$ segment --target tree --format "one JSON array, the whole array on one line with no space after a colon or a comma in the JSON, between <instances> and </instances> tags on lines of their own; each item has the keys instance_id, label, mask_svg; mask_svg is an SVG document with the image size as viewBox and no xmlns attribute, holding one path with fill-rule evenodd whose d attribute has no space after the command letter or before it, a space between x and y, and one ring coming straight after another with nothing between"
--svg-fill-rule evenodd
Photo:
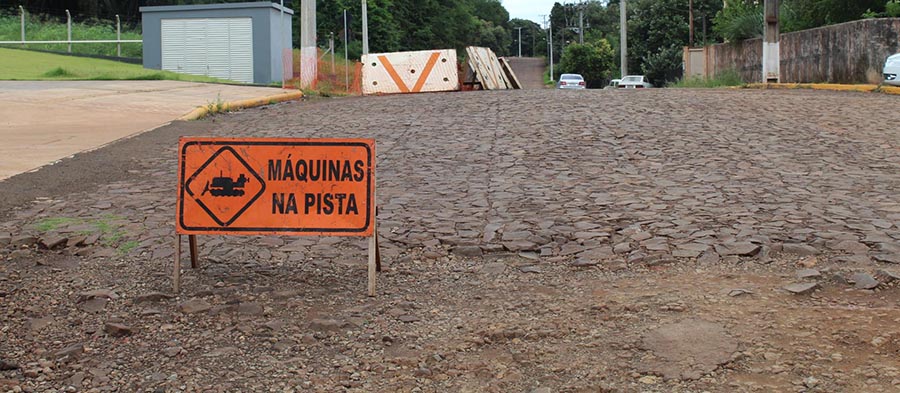
<instances>
[{"instance_id":1,"label":"tree","mask_svg":"<svg viewBox=\"0 0 900 393\"><path fill-rule=\"evenodd\" d=\"M718 12L713 21L713 30L727 41L737 41L752 38L760 37L763 35L765 22L763 16L762 4L757 2L742 0L732 0L727 2L727 6Z\"/></svg>"},{"instance_id":2,"label":"tree","mask_svg":"<svg viewBox=\"0 0 900 393\"><path fill-rule=\"evenodd\" d=\"M790 9L790 15L782 15L783 32L801 30L862 19L864 14L868 11L879 13L885 11L885 0L783 0L783 5Z\"/></svg>"},{"instance_id":3,"label":"tree","mask_svg":"<svg viewBox=\"0 0 900 393\"><path fill-rule=\"evenodd\" d=\"M582 44L574 43L567 46L562 55L560 65L560 73L574 73L581 74L585 79L589 87L603 86L608 81L614 67L614 61L615 55L608 41L601 39L595 42Z\"/></svg>"},{"instance_id":4,"label":"tree","mask_svg":"<svg viewBox=\"0 0 900 393\"><path fill-rule=\"evenodd\" d=\"M890 0L885 5L885 12L888 17L900 17L900 0Z\"/></svg>"},{"instance_id":5,"label":"tree","mask_svg":"<svg viewBox=\"0 0 900 393\"><path fill-rule=\"evenodd\" d=\"M689 0L638 0L628 3L633 10L628 22L629 36L629 70L641 70L654 85L663 85L680 77L682 69L681 64L681 48L689 44ZM695 18L702 15L710 19L723 6L721 0L693 0Z\"/></svg>"},{"instance_id":6,"label":"tree","mask_svg":"<svg viewBox=\"0 0 900 393\"><path fill-rule=\"evenodd\" d=\"M532 21L517 18L509 21L509 29L511 36L511 40L508 53L518 55L518 42L519 36L517 28L521 27L522 51L522 56L546 56L546 47L541 45L545 40L545 31L536 23ZM536 50L537 46L542 46L543 50Z\"/></svg>"}]
</instances>

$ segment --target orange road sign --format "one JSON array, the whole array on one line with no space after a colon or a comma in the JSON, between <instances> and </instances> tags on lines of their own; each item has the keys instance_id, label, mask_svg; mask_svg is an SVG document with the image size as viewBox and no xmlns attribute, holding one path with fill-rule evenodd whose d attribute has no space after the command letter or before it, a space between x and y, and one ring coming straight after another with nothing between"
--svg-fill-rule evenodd
<instances>
[{"instance_id":1,"label":"orange road sign","mask_svg":"<svg viewBox=\"0 0 900 393\"><path fill-rule=\"evenodd\" d=\"M178 234L291 235L372 236L374 232L375 208L375 141L370 139L222 138L181 138L179 145L179 183L176 227Z\"/></svg>"}]
</instances>

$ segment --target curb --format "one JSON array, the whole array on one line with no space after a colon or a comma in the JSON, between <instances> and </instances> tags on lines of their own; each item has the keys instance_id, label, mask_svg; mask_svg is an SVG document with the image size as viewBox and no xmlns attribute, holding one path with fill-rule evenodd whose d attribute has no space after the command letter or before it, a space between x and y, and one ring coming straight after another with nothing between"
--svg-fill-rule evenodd
<instances>
[{"instance_id":1,"label":"curb","mask_svg":"<svg viewBox=\"0 0 900 393\"><path fill-rule=\"evenodd\" d=\"M745 85L745 88L764 89L804 89L834 91L850 91L870 93L881 93L895 95L900 95L900 87L869 84L856 84L854 85L846 84L808 83L754 83Z\"/></svg>"},{"instance_id":2,"label":"curb","mask_svg":"<svg viewBox=\"0 0 900 393\"><path fill-rule=\"evenodd\" d=\"M189 121L201 119L211 114L225 111L232 110L256 107L270 104L280 102L298 99L305 95L300 91L294 91L285 93L248 99L228 102L221 104L211 104L198 107L181 117L176 120Z\"/></svg>"}]
</instances>

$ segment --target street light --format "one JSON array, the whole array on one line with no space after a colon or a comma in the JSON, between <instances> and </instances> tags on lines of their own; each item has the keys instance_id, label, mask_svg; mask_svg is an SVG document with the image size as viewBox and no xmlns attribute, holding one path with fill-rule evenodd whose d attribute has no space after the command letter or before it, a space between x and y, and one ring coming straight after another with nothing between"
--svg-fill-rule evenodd
<instances>
[{"instance_id":1,"label":"street light","mask_svg":"<svg viewBox=\"0 0 900 393\"><path fill-rule=\"evenodd\" d=\"M521 30L525 27L516 27L516 28L518 31L518 57L522 57L521 54Z\"/></svg>"}]
</instances>

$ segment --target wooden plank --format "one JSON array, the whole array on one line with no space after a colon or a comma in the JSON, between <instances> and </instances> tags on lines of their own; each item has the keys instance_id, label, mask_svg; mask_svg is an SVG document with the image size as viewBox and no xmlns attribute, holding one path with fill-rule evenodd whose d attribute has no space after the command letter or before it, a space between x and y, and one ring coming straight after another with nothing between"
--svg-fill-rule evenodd
<instances>
[{"instance_id":1,"label":"wooden plank","mask_svg":"<svg viewBox=\"0 0 900 393\"><path fill-rule=\"evenodd\" d=\"M189 242L191 261L191 267L194 269L200 268L199 267L198 251L197 244L196 235L188 235Z\"/></svg>"},{"instance_id":2,"label":"wooden plank","mask_svg":"<svg viewBox=\"0 0 900 393\"><path fill-rule=\"evenodd\" d=\"M500 58L500 63L505 75L506 75L507 79L511 84L511 89L522 89L522 86L509 63L506 58Z\"/></svg>"},{"instance_id":3,"label":"wooden plank","mask_svg":"<svg viewBox=\"0 0 900 393\"><path fill-rule=\"evenodd\" d=\"M181 235L176 234L175 237L176 242L175 249L175 256L173 274L173 290L176 295L180 290L181 278L180 276L181 272Z\"/></svg>"}]
</instances>

